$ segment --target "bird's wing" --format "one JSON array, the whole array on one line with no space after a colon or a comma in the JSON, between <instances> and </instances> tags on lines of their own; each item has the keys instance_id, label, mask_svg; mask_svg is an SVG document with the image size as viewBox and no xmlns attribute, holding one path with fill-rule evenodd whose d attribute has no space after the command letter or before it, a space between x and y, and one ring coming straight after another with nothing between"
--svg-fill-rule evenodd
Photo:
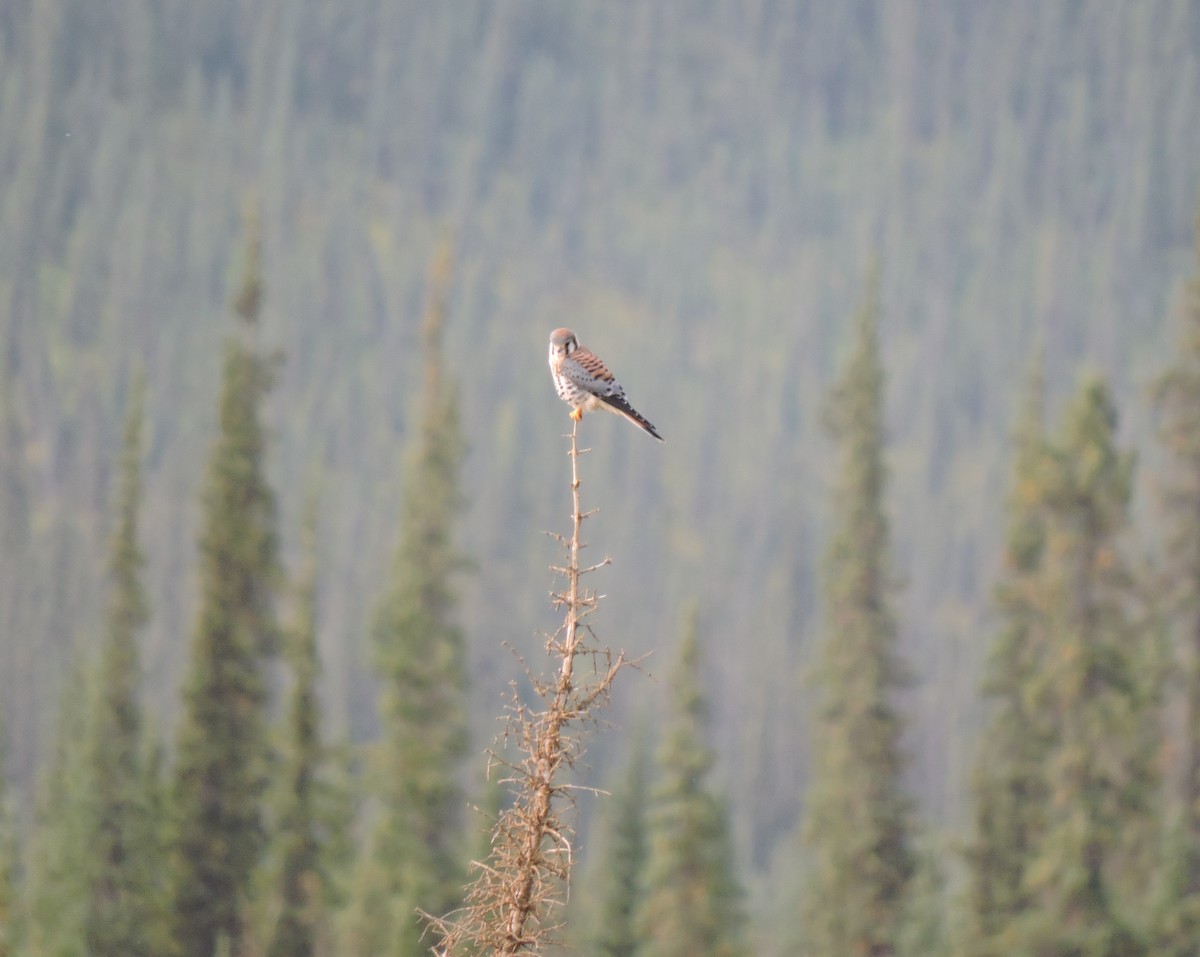
<instances>
[{"instance_id":1,"label":"bird's wing","mask_svg":"<svg viewBox=\"0 0 1200 957\"><path fill-rule=\"evenodd\" d=\"M561 371L563 375L579 387L602 399L617 398L624 400L624 391L603 362L595 354L583 347L578 347L562 364Z\"/></svg>"},{"instance_id":2,"label":"bird's wing","mask_svg":"<svg viewBox=\"0 0 1200 957\"><path fill-rule=\"evenodd\" d=\"M579 347L561 363L561 373L574 384L597 398L612 411L624 417L660 441L663 439L653 425L628 402L623 389L599 357L585 348Z\"/></svg>"}]
</instances>

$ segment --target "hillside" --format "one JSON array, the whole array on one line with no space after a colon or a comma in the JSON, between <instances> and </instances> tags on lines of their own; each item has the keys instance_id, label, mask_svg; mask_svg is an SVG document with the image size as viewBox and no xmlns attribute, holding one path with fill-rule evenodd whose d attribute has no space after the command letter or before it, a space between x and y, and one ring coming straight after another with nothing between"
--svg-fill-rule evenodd
<instances>
[{"instance_id":1,"label":"hillside","mask_svg":"<svg viewBox=\"0 0 1200 957\"><path fill-rule=\"evenodd\" d=\"M1052 403L1071 391L1084 366L1107 374L1121 403L1123 437L1154 460L1144 385L1168 358L1172 296L1190 269L1200 173L1200 10L1193 3L851 3L420 2L12 0L0 6L0 578L0 692L15 779L30 784L70 662L97 640L105 539L128 383L139 366L149 379L145 532L152 617L145 648L150 703L166 724L172 721L195 606L198 497L247 205L260 210L265 252L264 343L286 356L270 405L272 464L289 556L295 551L305 494L319 495L321 644L330 723L358 740L373 733L366 633L398 535L401 459L419 392L418 328L433 250L448 232L456 253L446 343L469 445L462 547L474 560L461 605L472 658L475 745L484 747L514 662L504 643L531 653L554 618L546 600L556 531L568 514L563 412L544 365L548 331L566 324L603 357L667 440L662 448L609 416L587 418L586 502L602 509L591 530L593 553L613 556L599 627L610 644L669 662L684 609L699 600L725 780L742 857L760 869L794 821L804 769L802 667L810 655L829 476L821 404L873 267L879 268L901 639L916 678L908 703L913 789L930 818L960 821L986 643L1017 384L1036 341L1044 342ZM663 680L632 679L615 705L617 727L664 697ZM592 756L607 766L613 735Z\"/></svg>"}]
</instances>

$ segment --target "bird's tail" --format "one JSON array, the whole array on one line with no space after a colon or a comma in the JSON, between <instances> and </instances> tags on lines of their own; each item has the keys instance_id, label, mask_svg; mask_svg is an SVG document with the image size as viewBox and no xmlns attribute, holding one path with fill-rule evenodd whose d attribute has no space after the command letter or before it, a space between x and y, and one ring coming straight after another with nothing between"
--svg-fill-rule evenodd
<instances>
[{"instance_id":1,"label":"bird's tail","mask_svg":"<svg viewBox=\"0 0 1200 957\"><path fill-rule=\"evenodd\" d=\"M659 441L665 441L652 423L643 416L624 399L615 396L601 398L609 409L624 417Z\"/></svg>"}]
</instances>

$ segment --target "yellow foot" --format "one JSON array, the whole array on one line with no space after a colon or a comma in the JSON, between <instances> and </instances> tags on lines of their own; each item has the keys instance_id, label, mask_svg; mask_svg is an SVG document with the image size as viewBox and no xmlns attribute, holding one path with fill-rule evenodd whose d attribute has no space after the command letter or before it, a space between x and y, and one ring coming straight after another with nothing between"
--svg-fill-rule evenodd
<instances>
[{"instance_id":1,"label":"yellow foot","mask_svg":"<svg viewBox=\"0 0 1200 957\"><path fill-rule=\"evenodd\" d=\"M577 422L581 420L583 413L582 407L572 409L569 414L572 419Z\"/></svg>"}]
</instances>

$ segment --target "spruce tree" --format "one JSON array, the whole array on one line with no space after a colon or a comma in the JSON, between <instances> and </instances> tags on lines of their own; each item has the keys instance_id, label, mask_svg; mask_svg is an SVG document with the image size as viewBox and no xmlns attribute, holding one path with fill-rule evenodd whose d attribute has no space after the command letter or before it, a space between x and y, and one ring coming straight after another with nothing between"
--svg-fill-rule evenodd
<instances>
[{"instance_id":1,"label":"spruce tree","mask_svg":"<svg viewBox=\"0 0 1200 957\"><path fill-rule=\"evenodd\" d=\"M1158 380L1155 399L1161 415L1161 438L1168 454L1162 486L1162 508L1168 533L1163 578L1164 605L1171 621L1180 686L1179 699L1183 709L1182 734L1178 749L1182 764L1181 787L1177 796L1180 817L1170 837L1162 947L1164 953L1186 957L1200 956L1200 219L1196 220L1196 274L1185 284L1175 362Z\"/></svg>"},{"instance_id":2,"label":"spruce tree","mask_svg":"<svg viewBox=\"0 0 1200 957\"><path fill-rule=\"evenodd\" d=\"M90 801L90 765L86 748L88 712L88 687L86 670L75 666L64 683L51 752L39 777L32 832L27 847L26 884L27 921L26 950L30 957L73 957L86 952L86 931L90 894L87 844L93 832Z\"/></svg>"},{"instance_id":3,"label":"spruce tree","mask_svg":"<svg viewBox=\"0 0 1200 957\"><path fill-rule=\"evenodd\" d=\"M1052 728L1035 725L1026 690L1044 655L1046 632L1036 601L1036 586L1045 551L1046 533L1041 484L1047 453L1044 426L1044 379L1040 352L1028 376L1021 413L1014 434L1014 467L1008 503L1008 528L1002 579L995 591L995 605L1003 623L992 647L983 690L991 710L986 733L980 738L973 781L974 835L967 855L970 880L970 935L975 953L1004 952L1002 934L1015 916L1031 905L1024 879L1042 829L1040 822L1047 796L1043 768L1052 740Z\"/></svg>"},{"instance_id":4,"label":"spruce tree","mask_svg":"<svg viewBox=\"0 0 1200 957\"><path fill-rule=\"evenodd\" d=\"M356 908L350 916L350 951L363 957L417 957L429 951L417 910L440 916L458 905L464 871L463 821L464 799L458 773L467 745L465 702L466 673L464 639L456 620L455 576L466 564L454 542L454 528L463 508L459 474L464 451L455 385L444 374L441 343L450 273L449 250L443 247L434 263L429 304L423 321L424 385L420 427L407 469L401 535L389 586L377 615L374 631L377 666L381 679L381 740L374 756L379 814L360 870Z\"/></svg>"},{"instance_id":5,"label":"spruce tree","mask_svg":"<svg viewBox=\"0 0 1200 957\"><path fill-rule=\"evenodd\" d=\"M22 952L22 938L23 920L21 914L19 856L15 800L10 791L7 770L8 760L7 729L0 714L0 957L11 957Z\"/></svg>"},{"instance_id":6,"label":"spruce tree","mask_svg":"<svg viewBox=\"0 0 1200 957\"><path fill-rule=\"evenodd\" d=\"M266 952L267 957L312 957L326 929L329 879L325 869L328 840L321 804L322 771L326 762L320 735L320 719L317 689L319 670L316 642L317 599L315 545L315 513L310 511L305 528L307 565L297 589L298 611L296 623L286 636L285 650L293 681L286 726L287 748L283 772L284 790L278 830L274 837L281 857L279 878L281 906Z\"/></svg>"},{"instance_id":7,"label":"spruce tree","mask_svg":"<svg viewBox=\"0 0 1200 957\"><path fill-rule=\"evenodd\" d=\"M882 505L885 486L883 404L884 375L879 356L874 287L856 321L856 345L831 395L828 426L840 449L840 470L834 491L832 536L825 559L823 586L824 644L818 670L820 701L811 732L813 761L803 834L808 858L808 886L802 909L804 952L823 957L851 954L894 955L908 882L913 871L911 808L900 784L905 765L900 746L902 723L893 700L906 678L896 651L896 629L889 606L891 585L889 528Z\"/></svg>"},{"instance_id":8,"label":"spruce tree","mask_svg":"<svg viewBox=\"0 0 1200 957\"><path fill-rule=\"evenodd\" d=\"M159 888L163 852L152 798L156 782L143 760L142 716L138 696L140 665L136 634L148 618L140 578L143 557L138 542L138 517L141 495L140 456L144 390L139 380L132 390L119 474L115 524L108 563L111 593L98 666L92 670L77 668L68 682L61 706L55 745L40 788L33 839L30 845L30 949L33 954L158 955L167 947L166 911Z\"/></svg>"},{"instance_id":9,"label":"spruce tree","mask_svg":"<svg viewBox=\"0 0 1200 957\"><path fill-rule=\"evenodd\" d=\"M670 712L666 734L658 752L658 781L653 792L648 825L648 849L638 917L639 957L732 957L745 953L742 894L735 871L727 808L709 789L707 778L716 760L709 742L708 705L701 689L701 653L694 614L687 621L670 684Z\"/></svg>"},{"instance_id":10,"label":"spruce tree","mask_svg":"<svg viewBox=\"0 0 1200 957\"><path fill-rule=\"evenodd\" d=\"M266 439L260 409L271 384L273 361L256 350L253 343L261 300L260 255L257 237L250 245L244 279L234 307L241 321L240 334L226 343L219 413L219 435L211 451L203 500L204 526L200 546L201 604L192 642L175 770L174 913L176 938L181 957L211 957L222 948L235 957L242 951L246 896L264 845L262 798L265 785L266 664L277 642L275 597L280 578L277 550L275 499L263 473Z\"/></svg>"},{"instance_id":11,"label":"spruce tree","mask_svg":"<svg viewBox=\"0 0 1200 957\"><path fill-rule=\"evenodd\" d=\"M138 541L138 521L141 498L141 437L145 388L139 378L133 388L125 432L116 523L108 564L112 591L87 733L89 768L90 836L85 845L90 890L86 923L87 952L95 957L152 957L164 951L166 923L157 888L162 876L162 858L152 811L151 783L144 762L143 721L139 699L140 667L138 633L149 618L140 576L144 560Z\"/></svg>"},{"instance_id":12,"label":"spruce tree","mask_svg":"<svg viewBox=\"0 0 1200 957\"><path fill-rule=\"evenodd\" d=\"M1143 949L1122 916L1121 878L1138 880L1128 865L1136 861L1157 791L1154 758L1158 738L1154 643L1131 614L1132 580L1118 543L1127 524L1133 460L1115 447L1116 411L1103 382L1086 381L1066 415L1063 432L1044 457L1040 496L1044 518L1045 554L1031 592L1039 627L1046 630L1021 691L1029 705L1027 732L1047 740L1040 780L1029 799L1042 805L1020 889L1028 904L1001 933L1009 949L1087 957L1132 957Z\"/></svg>"},{"instance_id":13,"label":"spruce tree","mask_svg":"<svg viewBox=\"0 0 1200 957\"><path fill-rule=\"evenodd\" d=\"M914 852L914 868L906 894L905 912L898 931L896 951L900 957L962 957L958 928L951 918L954 913L950 905L952 897L947 869L944 840L919 840Z\"/></svg>"},{"instance_id":14,"label":"spruce tree","mask_svg":"<svg viewBox=\"0 0 1200 957\"><path fill-rule=\"evenodd\" d=\"M635 739L628 767L606 808L606 844L600 870L599 903L591 952L605 957L635 957L640 939L636 919L648 849L647 809L649 793L648 757L640 735Z\"/></svg>"}]
</instances>

